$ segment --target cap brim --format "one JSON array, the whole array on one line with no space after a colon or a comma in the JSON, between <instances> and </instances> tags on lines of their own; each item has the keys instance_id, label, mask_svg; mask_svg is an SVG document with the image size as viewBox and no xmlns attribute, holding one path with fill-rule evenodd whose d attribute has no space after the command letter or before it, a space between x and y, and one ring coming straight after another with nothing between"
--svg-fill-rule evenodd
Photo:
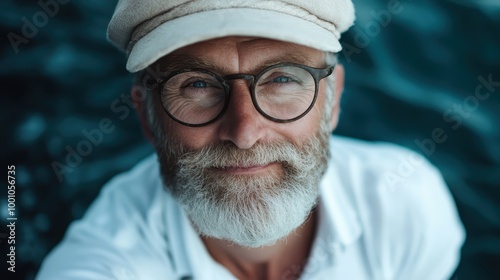
<instances>
[{"instance_id":1,"label":"cap brim","mask_svg":"<svg viewBox=\"0 0 500 280\"><path fill-rule=\"evenodd\" d=\"M322 51L337 52L342 49L337 37L330 31L314 23L287 14L271 11L246 8L234 8L201 12L192 14L171 20L157 27L135 43L129 55L126 69L131 72L137 72L146 68L160 58L180 48L199 42L227 36L248 36L266 38L290 42L314 48Z\"/></svg>"}]
</instances>

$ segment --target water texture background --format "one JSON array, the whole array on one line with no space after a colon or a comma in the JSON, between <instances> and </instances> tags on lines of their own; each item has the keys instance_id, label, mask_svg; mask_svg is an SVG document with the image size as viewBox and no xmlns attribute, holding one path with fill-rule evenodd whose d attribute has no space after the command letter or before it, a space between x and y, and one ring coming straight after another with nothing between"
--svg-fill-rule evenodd
<instances>
[{"instance_id":1,"label":"water texture background","mask_svg":"<svg viewBox=\"0 0 500 280\"><path fill-rule=\"evenodd\" d=\"M356 0L357 23L343 38L344 50L339 56L346 68L346 82L340 126L335 133L372 141L387 141L397 143L423 154L441 170L455 199L468 235L454 279L500 279L500 111L500 1L494 0L398 0ZM117 173L128 169L153 151L142 135L138 120L128 100L131 77L124 69L125 57L105 41L105 31L116 1L85 0L59 0L57 10L48 15L40 4L51 1L6 1L0 3L0 36L1 126L3 130L1 156L3 172L7 173L7 165L16 164L16 212L18 219L16 230L16 274L7 272L5 259L7 227L0 227L1 279L33 279L43 258L61 239L70 221L81 217L104 183ZM0 194L0 213L5 224L7 216L7 186L3 182ZM405 173L417 168L410 163L395 171L394 178L404 180ZM102 125L109 128L90 144L88 136ZM23 30L29 21L36 29ZM79 148L85 155L75 156Z\"/></svg>"}]
</instances>

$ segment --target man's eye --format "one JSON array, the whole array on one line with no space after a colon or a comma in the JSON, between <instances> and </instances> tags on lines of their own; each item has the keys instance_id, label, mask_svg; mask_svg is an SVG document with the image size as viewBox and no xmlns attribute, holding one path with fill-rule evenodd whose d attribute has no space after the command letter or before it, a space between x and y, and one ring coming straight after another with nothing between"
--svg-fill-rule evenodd
<instances>
[{"instance_id":1,"label":"man's eye","mask_svg":"<svg viewBox=\"0 0 500 280\"><path fill-rule=\"evenodd\" d=\"M279 77L277 77L272 80L273 82L280 83L287 83L292 81L289 77L281 76Z\"/></svg>"},{"instance_id":2,"label":"man's eye","mask_svg":"<svg viewBox=\"0 0 500 280\"><path fill-rule=\"evenodd\" d=\"M191 82L191 86L197 88L201 88L208 87L208 83L207 83L203 81L196 81L192 83Z\"/></svg>"}]
</instances>

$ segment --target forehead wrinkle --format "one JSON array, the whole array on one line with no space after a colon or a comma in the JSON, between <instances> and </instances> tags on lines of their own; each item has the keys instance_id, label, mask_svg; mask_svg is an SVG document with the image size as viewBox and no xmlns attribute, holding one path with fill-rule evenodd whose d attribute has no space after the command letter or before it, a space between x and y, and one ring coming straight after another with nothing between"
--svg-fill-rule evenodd
<instances>
[{"instance_id":1,"label":"forehead wrinkle","mask_svg":"<svg viewBox=\"0 0 500 280\"><path fill-rule=\"evenodd\" d=\"M175 71L187 69L201 68L215 73L220 75L233 74L227 65L216 65L202 58L186 54L171 54L164 58L160 63L162 72L169 74ZM269 58L263 59L258 65L254 65L252 68L247 70L247 73L241 73L244 74L255 74L267 67L278 64L285 63L293 63L306 65L314 67L318 67L317 63L314 59L300 51L300 49L293 47L292 51L287 50ZM241 65L240 61L241 57L239 54L237 64Z\"/></svg>"},{"instance_id":2,"label":"forehead wrinkle","mask_svg":"<svg viewBox=\"0 0 500 280\"><path fill-rule=\"evenodd\" d=\"M277 41L271 41L267 40L264 42L256 45L252 47L252 52L258 53L267 54L271 53L271 58L266 61L273 61L271 60L286 62L293 62L312 66L317 62L313 59L315 57L311 51L310 52L311 48L296 44L287 42Z\"/></svg>"}]
</instances>

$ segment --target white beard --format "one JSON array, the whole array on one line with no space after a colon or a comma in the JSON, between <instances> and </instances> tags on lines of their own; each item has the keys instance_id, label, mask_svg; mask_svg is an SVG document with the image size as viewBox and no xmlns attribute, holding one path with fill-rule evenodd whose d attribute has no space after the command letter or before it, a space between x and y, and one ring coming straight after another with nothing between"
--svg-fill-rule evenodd
<instances>
[{"instance_id":1,"label":"white beard","mask_svg":"<svg viewBox=\"0 0 500 280\"><path fill-rule=\"evenodd\" d=\"M196 151L183 152L184 148L165 141L164 147L157 147L164 181L166 186L184 209L199 235L231 241L241 246L252 247L268 246L287 236L304 222L317 202L320 180L325 171L329 157L328 133L320 133L309 139L299 148L289 142L271 143L258 143L248 150L241 150L229 142L218 143ZM226 166L244 166L263 165L274 162L280 163L278 172L272 169L266 173L235 175L220 171Z\"/></svg>"}]
</instances>

